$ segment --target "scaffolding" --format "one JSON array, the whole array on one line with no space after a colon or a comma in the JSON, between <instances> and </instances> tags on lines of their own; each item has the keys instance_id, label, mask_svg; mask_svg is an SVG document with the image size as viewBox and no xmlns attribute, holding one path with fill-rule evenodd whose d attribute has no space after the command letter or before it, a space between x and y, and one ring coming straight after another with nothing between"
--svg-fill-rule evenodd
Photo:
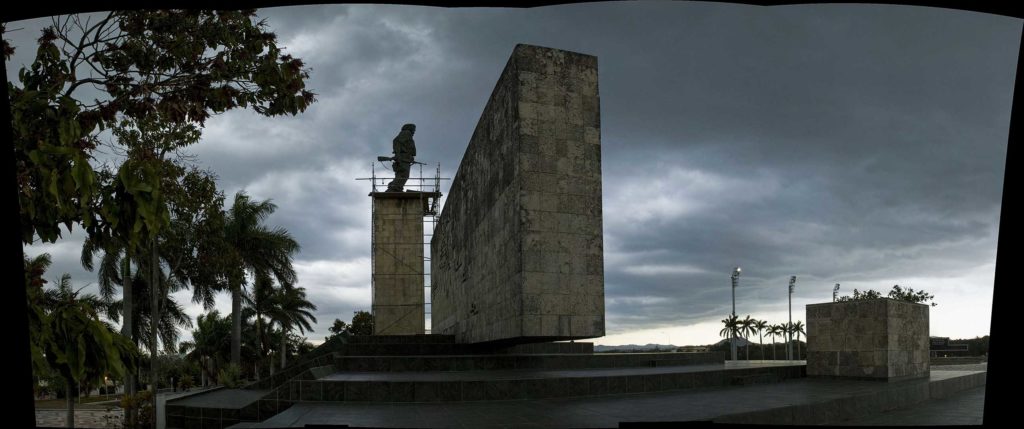
<instances>
[{"instance_id":1,"label":"scaffolding","mask_svg":"<svg viewBox=\"0 0 1024 429\"><path fill-rule=\"evenodd\" d=\"M423 169L424 163L416 163L419 168L419 177L409 177L405 185L406 192L419 194L423 211L424 234L421 244L423 249L424 303L424 318L425 334L430 334L431 302L431 264L430 241L440 216L441 198L440 185L442 180L452 180L441 176L440 163L436 164L435 174L431 177L423 176ZM377 321L375 312L376 266L376 247L377 243L376 228L372 223L376 216L376 205L371 203L371 313ZM382 192L380 188L386 189L389 181L395 177L376 176L376 165L371 163L371 177L359 178L355 180L369 180L371 185L370 196Z\"/></svg>"}]
</instances>

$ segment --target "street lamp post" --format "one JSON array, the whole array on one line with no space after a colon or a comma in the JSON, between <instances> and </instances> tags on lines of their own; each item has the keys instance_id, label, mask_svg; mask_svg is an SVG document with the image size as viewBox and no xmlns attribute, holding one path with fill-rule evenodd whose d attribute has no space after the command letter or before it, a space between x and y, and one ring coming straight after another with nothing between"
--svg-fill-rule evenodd
<instances>
[{"instance_id":1,"label":"street lamp post","mask_svg":"<svg viewBox=\"0 0 1024 429\"><path fill-rule=\"evenodd\" d=\"M837 294L840 288L840 284L838 283L836 283L833 290L833 302L836 302L837 300Z\"/></svg>"},{"instance_id":2,"label":"street lamp post","mask_svg":"<svg viewBox=\"0 0 1024 429\"><path fill-rule=\"evenodd\" d=\"M736 316L735 305L735 290L738 284L738 279L741 272L741 267L735 267L731 277L732 295L732 315L735 320ZM735 326L730 327L731 333L730 343L731 357L733 361L737 360L737 352L735 332Z\"/></svg>"},{"instance_id":3,"label":"street lamp post","mask_svg":"<svg viewBox=\"0 0 1024 429\"><path fill-rule=\"evenodd\" d=\"M789 360L793 360L792 341L792 293L793 295L796 280L796 276L791 276L789 283L789 323L787 326L787 355Z\"/></svg>"}]
</instances>

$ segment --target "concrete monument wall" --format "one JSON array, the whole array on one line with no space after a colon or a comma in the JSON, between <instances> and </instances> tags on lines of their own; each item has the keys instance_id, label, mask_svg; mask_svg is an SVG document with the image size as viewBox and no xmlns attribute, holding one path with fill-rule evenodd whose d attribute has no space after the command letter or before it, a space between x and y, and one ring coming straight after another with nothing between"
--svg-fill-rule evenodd
<instances>
[{"instance_id":1,"label":"concrete monument wall","mask_svg":"<svg viewBox=\"0 0 1024 429\"><path fill-rule=\"evenodd\" d=\"M412 335L425 333L424 294L423 223L423 202L419 192L376 192L372 195L373 213L372 223L373 233L373 297L374 335Z\"/></svg>"},{"instance_id":2,"label":"concrete monument wall","mask_svg":"<svg viewBox=\"0 0 1024 429\"><path fill-rule=\"evenodd\" d=\"M599 96L596 57L537 46L517 45L497 82L462 159L432 239L432 333L453 334L462 343L498 342L521 343L601 337L604 333L604 296Z\"/></svg>"},{"instance_id":3,"label":"concrete monument wall","mask_svg":"<svg viewBox=\"0 0 1024 429\"><path fill-rule=\"evenodd\" d=\"M807 305L807 375L883 379L911 378L929 375L929 309L927 305L882 298L877 299Z\"/></svg>"}]
</instances>

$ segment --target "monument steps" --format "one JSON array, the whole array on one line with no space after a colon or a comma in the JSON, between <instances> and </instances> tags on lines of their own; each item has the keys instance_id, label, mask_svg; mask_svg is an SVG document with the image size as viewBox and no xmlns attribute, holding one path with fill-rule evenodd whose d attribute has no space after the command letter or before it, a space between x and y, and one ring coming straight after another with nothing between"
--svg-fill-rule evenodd
<instances>
[{"instance_id":1,"label":"monument steps","mask_svg":"<svg viewBox=\"0 0 1024 429\"><path fill-rule=\"evenodd\" d=\"M500 355L461 354L426 356L366 356L336 355L334 362L339 371L368 371L391 372L418 371L462 371L485 370L538 369L557 370L568 369L656 367L665 367L717 363L721 363L726 357L725 353L606 353L604 354L516 354Z\"/></svg>"},{"instance_id":2,"label":"monument steps","mask_svg":"<svg viewBox=\"0 0 1024 429\"><path fill-rule=\"evenodd\" d=\"M455 344L455 338L453 335L431 334L426 334L422 335L356 335L345 337L346 344Z\"/></svg>"},{"instance_id":3,"label":"monument steps","mask_svg":"<svg viewBox=\"0 0 1024 429\"><path fill-rule=\"evenodd\" d=\"M629 394L757 383L773 383L804 376L804 365L728 368L724 366L725 353L583 353L593 348L591 343L556 343L514 346L460 345L450 336L422 336L350 337L329 341L282 371L239 389L223 391L217 394L200 394L186 401L169 401L166 407L168 427L226 427L239 422L263 421L299 403L447 403L611 396ZM550 350L576 353L541 353ZM236 398L228 403L218 398Z\"/></svg>"},{"instance_id":4,"label":"monument steps","mask_svg":"<svg viewBox=\"0 0 1024 429\"><path fill-rule=\"evenodd\" d=\"M807 378L787 381L778 388L767 386L737 386L699 390L683 390L672 392L554 400L531 400L498 402L372 404L362 403L301 402L263 422L240 423L231 429L294 427L323 423L344 424L356 427L618 427L630 422L660 422L646 424L669 427L674 423L718 424L835 425L849 420L914 406L923 402L944 398L984 386L986 378L985 371L932 371L930 377L892 382L856 380L816 380ZM921 424L937 425L935 419L924 419Z\"/></svg>"},{"instance_id":5,"label":"monument steps","mask_svg":"<svg viewBox=\"0 0 1024 429\"><path fill-rule=\"evenodd\" d=\"M363 403L465 402L523 400L534 398L566 398L626 394L742 384L754 379L764 382L775 382L803 376L804 366L726 369L723 364L726 353L592 353L593 344L584 342L510 345L456 344L452 335L403 335L399 336L352 336L332 339L276 374L251 383L244 388L197 395L186 401L169 401L166 408L168 427L185 427L200 422L202 427L224 427L241 421L262 421L298 403L310 402Z\"/></svg>"},{"instance_id":6,"label":"monument steps","mask_svg":"<svg viewBox=\"0 0 1024 429\"><path fill-rule=\"evenodd\" d=\"M707 365L647 368L621 368L546 370L535 369L414 372L338 372L313 379L291 380L260 400L276 401L288 406L295 402L321 401L338 402L447 402L492 401L613 395L744 384L756 379L760 383L776 382L804 376L804 366L778 366L758 368L727 369L720 365Z\"/></svg>"}]
</instances>

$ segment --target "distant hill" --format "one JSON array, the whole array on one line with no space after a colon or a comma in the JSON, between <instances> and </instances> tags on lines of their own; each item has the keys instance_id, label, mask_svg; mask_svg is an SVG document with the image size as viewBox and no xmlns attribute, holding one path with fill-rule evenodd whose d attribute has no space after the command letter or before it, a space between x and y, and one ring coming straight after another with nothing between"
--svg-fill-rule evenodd
<instances>
[{"instance_id":1,"label":"distant hill","mask_svg":"<svg viewBox=\"0 0 1024 429\"><path fill-rule=\"evenodd\" d=\"M736 337L736 343L737 347L743 347L749 344L753 344L755 345L759 343L754 343L747 340L741 337ZM729 339L724 339L714 344L714 346L721 346L729 344Z\"/></svg>"},{"instance_id":2,"label":"distant hill","mask_svg":"<svg viewBox=\"0 0 1024 429\"><path fill-rule=\"evenodd\" d=\"M640 351L669 350L675 350L678 346L673 345L651 344L639 345L633 344L609 346L601 345L594 345L594 352L624 351Z\"/></svg>"},{"instance_id":3,"label":"distant hill","mask_svg":"<svg viewBox=\"0 0 1024 429\"><path fill-rule=\"evenodd\" d=\"M620 351L625 352L634 351L675 350L680 346L673 345L653 344L649 343L644 345L631 344L623 345L594 345L594 352L603 352ZM741 337L737 337L736 340L737 347L743 347L749 344L758 345ZM710 347L723 346L728 346L728 339L723 339Z\"/></svg>"}]
</instances>

